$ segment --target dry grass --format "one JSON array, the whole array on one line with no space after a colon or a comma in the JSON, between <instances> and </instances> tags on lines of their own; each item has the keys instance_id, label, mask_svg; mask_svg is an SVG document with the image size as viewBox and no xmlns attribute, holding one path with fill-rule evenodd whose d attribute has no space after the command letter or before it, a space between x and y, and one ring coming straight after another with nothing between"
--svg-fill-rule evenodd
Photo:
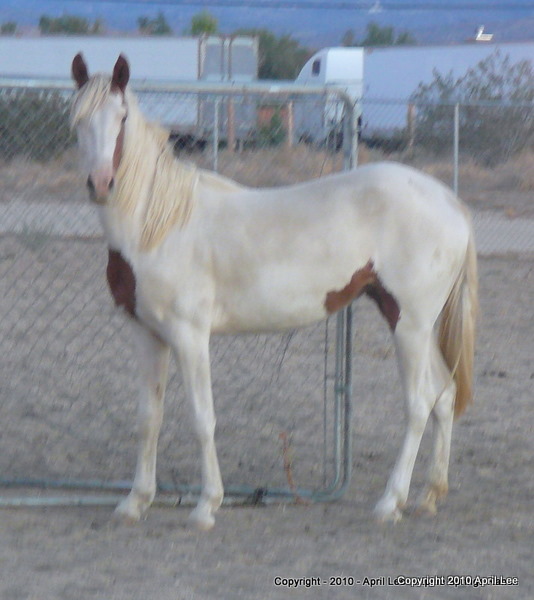
<instances>
[{"instance_id":1,"label":"dry grass","mask_svg":"<svg viewBox=\"0 0 534 600\"><path fill-rule=\"evenodd\" d=\"M341 154L332 155L321 150L315 150L303 145L299 145L292 148L282 147L247 151L239 153L223 151L219 154L218 164L220 173L245 185L256 187L275 187L309 180L341 170L343 159ZM199 166L210 169L212 165L212 158L208 152L195 161Z\"/></svg>"},{"instance_id":2,"label":"dry grass","mask_svg":"<svg viewBox=\"0 0 534 600\"><path fill-rule=\"evenodd\" d=\"M464 188L501 191L506 190L511 190L523 192L534 190L534 151L526 150L507 161L494 167L484 167L471 158L461 160L459 167L459 180ZM454 172L452 160L440 160L436 159L431 161L413 161L415 166L449 184L453 181Z\"/></svg>"},{"instance_id":3,"label":"dry grass","mask_svg":"<svg viewBox=\"0 0 534 600\"><path fill-rule=\"evenodd\" d=\"M221 151L218 158L219 172L245 185L256 187L276 187L309 180L343 170L343 153L332 154L303 144L290 148L284 146L236 153ZM534 189L534 151L524 151L508 161L491 169L480 165L472 159L462 160L459 173L460 196L475 208L503 210L519 215L534 213L534 203L531 193ZM19 158L8 163L0 163L0 202L8 202L18 198L30 201L87 201L85 182L79 172L75 151L70 151L60 158L47 163L38 163ZM411 158L398 154L385 155L377 149L370 149L362 144L358 150L358 164L387 160L394 160L410 164L436 177L449 186L453 183L453 171L452 160L418 156ZM186 158L203 168L212 169L212 156L209 150L202 154L194 154Z\"/></svg>"},{"instance_id":4,"label":"dry grass","mask_svg":"<svg viewBox=\"0 0 534 600\"><path fill-rule=\"evenodd\" d=\"M245 185L256 187L274 187L301 182L313 179L343 170L343 154L339 152L334 154L305 145L298 145L290 148L286 147L271 148L235 153L224 151L219 154L219 172ZM358 165L383 159L383 155L369 149L363 145L358 148ZM208 152L195 161L200 167L212 169L212 157Z\"/></svg>"},{"instance_id":5,"label":"dry grass","mask_svg":"<svg viewBox=\"0 0 534 600\"><path fill-rule=\"evenodd\" d=\"M520 191L527 192L534 191L534 150L525 150L512 159L508 161L498 169L508 176Z\"/></svg>"},{"instance_id":6,"label":"dry grass","mask_svg":"<svg viewBox=\"0 0 534 600\"><path fill-rule=\"evenodd\" d=\"M38 201L55 199L76 200L86 200L85 183L78 170L78 166L75 156L75 152L71 151L58 159L45 163L36 162L20 157L8 162L0 163L0 202L9 202L16 198L21 198L25 200Z\"/></svg>"},{"instance_id":7,"label":"dry grass","mask_svg":"<svg viewBox=\"0 0 534 600\"><path fill-rule=\"evenodd\" d=\"M418 166L421 170L449 184L453 181L454 175L454 168L451 161L443 160L436 160L430 163L422 163L419 165L415 164L414 166ZM491 171L481 166L471 159L469 159L460 163L459 170L459 180L464 181L469 181L486 182L491 175Z\"/></svg>"}]
</instances>

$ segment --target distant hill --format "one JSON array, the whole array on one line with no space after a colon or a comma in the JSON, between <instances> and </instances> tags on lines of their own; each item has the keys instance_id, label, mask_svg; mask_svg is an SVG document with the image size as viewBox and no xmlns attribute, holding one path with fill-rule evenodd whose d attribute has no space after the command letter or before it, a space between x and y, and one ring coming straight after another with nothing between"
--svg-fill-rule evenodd
<instances>
[{"instance_id":1,"label":"distant hill","mask_svg":"<svg viewBox=\"0 0 534 600\"><path fill-rule=\"evenodd\" d=\"M441 9L427 10L422 9L398 10L394 8L406 4L406 0L383 0L382 5L393 9L380 9L381 3L370 0L365 4L375 10L296 9L245 7L209 7L209 11L218 18L221 32L230 33L239 28L267 28L278 34L290 34L304 45L315 48L339 44L345 31L352 29L358 39L363 37L367 24L373 20L381 26L394 26L396 31L410 31L420 43L451 43L464 41L472 36L477 26L484 24L488 32L494 33L496 41L511 41L534 40L534 8L517 8L518 4L527 7L530 3L514 3L515 8L497 10L489 8L487 0L469 0L469 6L479 5L478 10L460 10L461 0L447 0L447 10ZM98 18L104 19L108 29L114 32L136 32L138 16L154 16L161 10L177 35L182 35L189 25L192 16L200 11L200 7L168 5L149 0L144 3L86 1L66 2L51 0L44 3L40 0L0 0L0 23L15 20L23 31L36 31L39 18L43 13L55 17L66 13L83 16L92 21ZM410 5L427 6L431 4L443 6L438 0L411 0ZM305 1L309 6L309 0L293 0L294 5Z\"/></svg>"}]
</instances>

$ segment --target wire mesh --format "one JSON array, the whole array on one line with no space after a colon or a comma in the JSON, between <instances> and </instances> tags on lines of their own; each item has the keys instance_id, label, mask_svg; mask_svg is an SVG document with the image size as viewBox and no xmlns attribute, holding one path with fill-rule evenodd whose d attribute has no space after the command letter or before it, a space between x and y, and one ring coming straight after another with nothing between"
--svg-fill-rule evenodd
<instances>
[{"instance_id":1,"label":"wire mesh","mask_svg":"<svg viewBox=\"0 0 534 600\"><path fill-rule=\"evenodd\" d=\"M68 107L71 89L59 86L52 89L13 85L0 88L0 333L3 348L0 363L1 470L4 479L130 479L134 467L137 388L135 360L126 319L114 309L105 282L106 247L94 209L87 203L84 183L77 171L74 141L68 130ZM295 485L321 491L336 471L333 353L337 326L333 318L325 324L282 335L213 338L212 348L213 384L218 423L216 438L225 483L263 487L288 485L288 463ZM423 169L451 185L457 168L460 194L474 211L479 251L485 253L534 252L532 106L459 107L459 164L454 165L454 107L449 105L417 106L386 100L365 100L358 105L361 112L357 162L393 159ZM148 89L139 90L139 104L148 117L168 127L177 156L206 168L212 168L248 186L281 186L333 173L347 166L345 131L341 122L346 106L332 90L296 95L288 91L223 93ZM199 481L197 450L178 374L172 370L159 453L158 479L180 485ZM375 324L364 305L364 319L358 321L357 352L364 352L378 371L394 376L391 342L387 334L376 339L369 333Z\"/></svg>"},{"instance_id":2,"label":"wire mesh","mask_svg":"<svg viewBox=\"0 0 534 600\"><path fill-rule=\"evenodd\" d=\"M137 371L127 319L114 308L105 283L107 251L95 210L87 202L84 182L78 174L73 136L59 136L56 131L68 128L69 89L7 88L0 91L4 112L0 112L5 149L0 162L0 293L2 300L0 325L3 353L0 369L3 429L0 445L3 482L126 481L132 477L136 453ZM210 350L217 418L217 444L224 481L234 487L285 488L290 484L311 490L323 490L340 469L336 435L332 405L335 397L333 353L336 337L335 319L304 330L280 335L255 335L213 338ZM148 89L139 91L139 104L148 117L167 126L177 156L210 169L217 163L220 171L248 185L283 185L342 170L344 158L330 143L324 114L327 94L298 97L254 94L213 95ZM199 480L197 447L178 371L173 368L168 388L166 414L159 445L158 481L182 488ZM302 138L302 119L315 110L321 123L312 137ZM25 120L26 109L40 126L29 124L18 142L17 124ZM32 101L20 107L20 98Z\"/></svg>"}]
</instances>

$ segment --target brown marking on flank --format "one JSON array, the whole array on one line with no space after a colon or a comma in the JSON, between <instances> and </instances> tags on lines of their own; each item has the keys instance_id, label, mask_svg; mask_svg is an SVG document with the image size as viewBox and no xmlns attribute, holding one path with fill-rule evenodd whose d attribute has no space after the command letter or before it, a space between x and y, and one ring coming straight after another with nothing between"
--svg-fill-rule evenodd
<instances>
[{"instance_id":1,"label":"brown marking on flank","mask_svg":"<svg viewBox=\"0 0 534 600\"><path fill-rule=\"evenodd\" d=\"M326 309L329 314L336 312L348 305L353 300L359 297L366 287L376 280L376 274L373 269L373 262L369 260L365 267L355 272L350 281L344 288L338 291L331 291L327 293L324 304Z\"/></svg>"},{"instance_id":2,"label":"brown marking on flank","mask_svg":"<svg viewBox=\"0 0 534 600\"><path fill-rule=\"evenodd\" d=\"M365 266L354 273L349 283L341 290L328 292L325 299L324 305L328 313L331 314L340 310L364 293L374 300L393 332L400 317L400 310L397 302L394 297L383 285L374 269L373 260L369 260Z\"/></svg>"},{"instance_id":3,"label":"brown marking on flank","mask_svg":"<svg viewBox=\"0 0 534 600\"><path fill-rule=\"evenodd\" d=\"M394 296L389 291L385 289L378 277L377 277L375 282L365 290L366 294L375 301L380 311L387 321L392 331L395 331L396 326L400 316L400 309Z\"/></svg>"},{"instance_id":4,"label":"brown marking on flank","mask_svg":"<svg viewBox=\"0 0 534 600\"><path fill-rule=\"evenodd\" d=\"M136 286L136 279L130 264L125 260L120 252L110 249L108 255L107 278L110 289L116 305L120 307L124 307L128 314L135 318L136 300L135 290Z\"/></svg>"}]
</instances>

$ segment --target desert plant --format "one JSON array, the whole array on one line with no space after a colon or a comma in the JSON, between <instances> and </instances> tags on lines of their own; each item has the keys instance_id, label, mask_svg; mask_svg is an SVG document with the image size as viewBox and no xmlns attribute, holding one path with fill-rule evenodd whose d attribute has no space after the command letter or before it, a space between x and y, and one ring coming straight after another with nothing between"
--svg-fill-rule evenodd
<instances>
[{"instance_id":1,"label":"desert plant","mask_svg":"<svg viewBox=\"0 0 534 600\"><path fill-rule=\"evenodd\" d=\"M258 133L258 139L260 146L266 147L267 146L278 146L284 141L286 134L280 108L279 107L275 107L272 115L268 123L260 126Z\"/></svg>"},{"instance_id":2,"label":"desert plant","mask_svg":"<svg viewBox=\"0 0 534 600\"><path fill-rule=\"evenodd\" d=\"M452 142L454 105L459 104L461 150L476 157L483 164L491 165L506 161L514 154L534 144L534 72L528 60L512 63L509 56L496 51L456 80L451 73L445 75L435 72L433 81L426 85L421 83L411 99L416 106L416 143L438 153L442 149L449 149Z\"/></svg>"},{"instance_id":3,"label":"desert plant","mask_svg":"<svg viewBox=\"0 0 534 600\"><path fill-rule=\"evenodd\" d=\"M58 92L54 92L26 89L15 89L0 93L0 138L2 142L0 146L0 157L7 160L20 156L37 160L47 160L55 158L72 144L74 140L70 131L68 118L69 108L68 99Z\"/></svg>"}]
</instances>

